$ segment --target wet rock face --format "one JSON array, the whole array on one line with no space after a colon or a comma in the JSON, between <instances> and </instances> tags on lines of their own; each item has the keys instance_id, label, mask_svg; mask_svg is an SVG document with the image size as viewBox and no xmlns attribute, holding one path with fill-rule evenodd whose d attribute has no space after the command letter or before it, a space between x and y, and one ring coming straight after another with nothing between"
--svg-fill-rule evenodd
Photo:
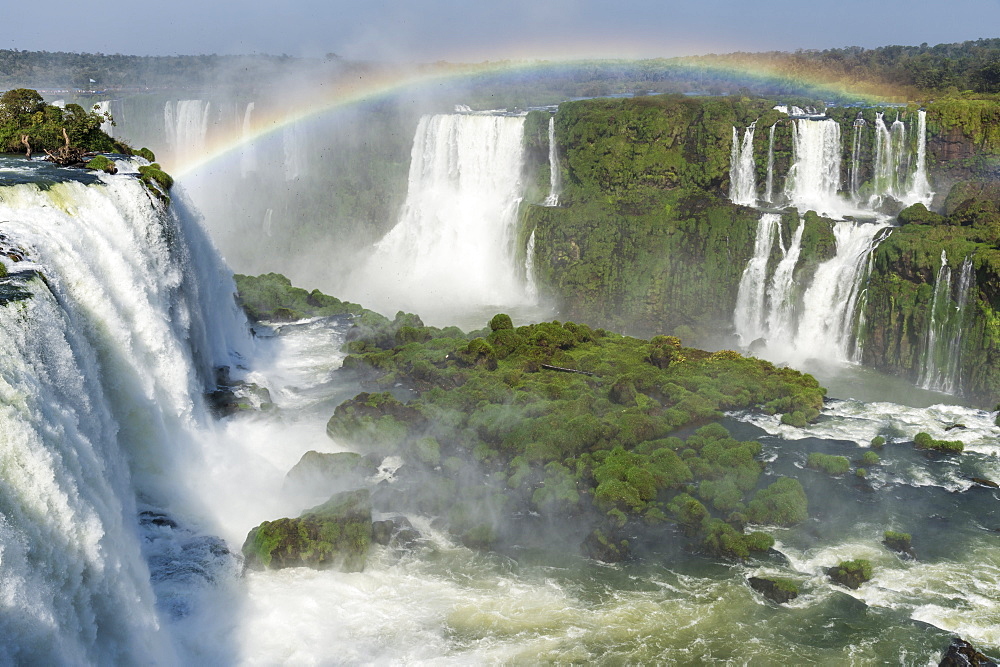
<instances>
[{"instance_id":1,"label":"wet rock face","mask_svg":"<svg viewBox=\"0 0 1000 667\"><path fill-rule=\"evenodd\" d=\"M960 638L954 638L951 644L939 663L940 667L997 667L997 663L992 659L979 651L970 643Z\"/></svg>"}]
</instances>

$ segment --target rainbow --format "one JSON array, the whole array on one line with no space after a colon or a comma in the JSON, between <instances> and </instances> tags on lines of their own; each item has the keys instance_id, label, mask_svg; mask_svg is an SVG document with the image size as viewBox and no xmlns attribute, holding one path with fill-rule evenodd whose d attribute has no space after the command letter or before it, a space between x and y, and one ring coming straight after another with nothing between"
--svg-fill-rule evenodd
<instances>
[{"instance_id":1,"label":"rainbow","mask_svg":"<svg viewBox=\"0 0 1000 667\"><path fill-rule=\"evenodd\" d=\"M870 102L905 101L910 91L876 81L853 81L818 68L803 70L800 63L793 72L789 62L773 54L731 54L733 55L643 60L504 61L469 64L437 64L418 68L386 67L350 71L339 80L323 82L315 87L315 96L297 100L294 109L264 112L251 117L251 128L239 127L209 138L203 151L181 164L167 166L178 178L188 176L240 149L244 145L257 141L290 126L354 104L376 101L408 89L417 89L452 81L473 80L483 77L537 72L541 75L570 72L585 67L642 66L672 77L690 77L697 80L741 82L795 92L786 93L816 99L831 98Z\"/></svg>"}]
</instances>

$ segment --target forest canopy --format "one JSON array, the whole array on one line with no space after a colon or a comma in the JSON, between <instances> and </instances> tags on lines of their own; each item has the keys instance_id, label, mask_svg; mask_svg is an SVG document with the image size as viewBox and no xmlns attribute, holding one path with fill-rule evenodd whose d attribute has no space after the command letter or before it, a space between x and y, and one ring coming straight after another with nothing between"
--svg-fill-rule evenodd
<instances>
[{"instance_id":1,"label":"forest canopy","mask_svg":"<svg viewBox=\"0 0 1000 667\"><path fill-rule=\"evenodd\" d=\"M78 104L68 104L63 108L46 104L38 91L25 88L16 88L0 94L0 152L26 152L26 141L33 151L54 150L64 145L68 138L70 144L89 151L122 152L125 147L101 130L101 125L106 122L113 122L110 114L86 110Z\"/></svg>"}]
</instances>

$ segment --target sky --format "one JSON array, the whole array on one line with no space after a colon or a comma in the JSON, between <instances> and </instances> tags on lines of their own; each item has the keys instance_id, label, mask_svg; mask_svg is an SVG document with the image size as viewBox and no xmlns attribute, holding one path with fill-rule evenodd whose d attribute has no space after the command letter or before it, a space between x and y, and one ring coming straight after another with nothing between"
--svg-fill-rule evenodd
<instances>
[{"instance_id":1,"label":"sky","mask_svg":"<svg viewBox=\"0 0 1000 667\"><path fill-rule=\"evenodd\" d=\"M799 0L631 0L344 0L171 0L165 3L51 0L45 3L42 20L33 2L6 2L0 48L138 55L269 53L311 57L334 53L353 60L480 62L484 60L592 57L662 57L743 51L815 49L855 46L934 44L1000 36L1000 0L907 0L840 0L830 3Z\"/></svg>"}]
</instances>

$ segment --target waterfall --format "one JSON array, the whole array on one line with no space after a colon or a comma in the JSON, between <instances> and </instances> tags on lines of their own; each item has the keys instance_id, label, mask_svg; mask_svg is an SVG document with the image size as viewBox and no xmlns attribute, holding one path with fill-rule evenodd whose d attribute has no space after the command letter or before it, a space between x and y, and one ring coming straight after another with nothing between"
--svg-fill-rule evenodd
<instances>
[{"instance_id":1,"label":"waterfall","mask_svg":"<svg viewBox=\"0 0 1000 667\"><path fill-rule=\"evenodd\" d=\"M772 213L766 213L761 216L758 224L754 254L748 263L740 280L736 307L734 313L734 327L744 347L766 334L765 323L765 302L767 294L767 267L773 248L775 237L779 232L781 215Z\"/></svg>"},{"instance_id":2,"label":"waterfall","mask_svg":"<svg viewBox=\"0 0 1000 667\"><path fill-rule=\"evenodd\" d=\"M561 187L561 177L558 159L557 147L555 139L555 129L554 116L549 118L548 129L549 155L550 179L550 191L544 202L544 206L558 206Z\"/></svg>"},{"instance_id":3,"label":"waterfall","mask_svg":"<svg viewBox=\"0 0 1000 667\"><path fill-rule=\"evenodd\" d=\"M164 108L164 122L166 134L166 142L171 152L172 163L181 163L197 156L203 152L205 147L210 107L210 103L199 100L180 100L175 103L167 102Z\"/></svg>"},{"instance_id":4,"label":"waterfall","mask_svg":"<svg viewBox=\"0 0 1000 667\"><path fill-rule=\"evenodd\" d=\"M0 185L0 212L4 235L0 243L23 249L28 261L7 264L10 274L0 284L0 468L10 471L0 489L0 651L17 664L183 664L163 615L175 612L159 593L169 575L162 569L151 587L151 562L144 555L153 543L140 532L139 509L178 503L184 477L177 473L196 454L190 446L192 430L208 421L201 394L216 365L230 365L249 346L246 325L232 299L233 285L210 245L189 216L157 208L135 177L102 175L99 184Z\"/></svg>"},{"instance_id":5,"label":"waterfall","mask_svg":"<svg viewBox=\"0 0 1000 667\"><path fill-rule=\"evenodd\" d=\"M866 123L859 113L853 125L852 155L851 164L849 169L850 191L851 200L857 204L859 197L861 162L862 134Z\"/></svg>"},{"instance_id":6,"label":"waterfall","mask_svg":"<svg viewBox=\"0 0 1000 667\"><path fill-rule=\"evenodd\" d=\"M917 152L914 169L910 181L909 189L903 199L905 204L909 205L919 202L926 206L930 205L934 193L931 189L926 169L926 110L920 109L918 113L917 146Z\"/></svg>"},{"instance_id":7,"label":"waterfall","mask_svg":"<svg viewBox=\"0 0 1000 667\"><path fill-rule=\"evenodd\" d=\"M918 383L923 388L952 394L960 389L960 369L962 326L969 294L973 280L972 259L967 256L963 262L956 291L952 296L952 273L947 261L946 251L942 250L939 270L936 276L925 339L923 361Z\"/></svg>"},{"instance_id":8,"label":"waterfall","mask_svg":"<svg viewBox=\"0 0 1000 667\"><path fill-rule=\"evenodd\" d=\"M793 161L786 186L786 194L792 205L798 207L800 211L813 210L823 214L835 215L844 208L844 203L837 195L840 178L841 152L841 135L839 123L831 119L817 120L796 118L793 122Z\"/></svg>"},{"instance_id":9,"label":"waterfall","mask_svg":"<svg viewBox=\"0 0 1000 667\"><path fill-rule=\"evenodd\" d=\"M755 126L755 122L746 128L741 144L736 126L733 126L731 156L730 183L730 198L733 203L749 206L755 205L757 200L756 189L756 169L753 151L753 141Z\"/></svg>"},{"instance_id":10,"label":"waterfall","mask_svg":"<svg viewBox=\"0 0 1000 667\"><path fill-rule=\"evenodd\" d=\"M525 270L526 292L527 296L532 300L537 299L538 290L535 275L535 260L534 256L535 250L535 230L532 230L526 245L525 256Z\"/></svg>"},{"instance_id":11,"label":"waterfall","mask_svg":"<svg viewBox=\"0 0 1000 667\"><path fill-rule=\"evenodd\" d=\"M766 178L765 195L765 201L769 203L774 203L773 189L774 181L773 173L774 165L774 145L775 129L778 123L774 123L769 129L769 140Z\"/></svg>"},{"instance_id":12,"label":"waterfall","mask_svg":"<svg viewBox=\"0 0 1000 667\"><path fill-rule=\"evenodd\" d=\"M356 283L351 297L391 313L401 307L414 309L422 315L479 308L523 305L531 301L524 283L524 265L517 262L514 244L518 208L522 197L523 141L524 117L472 114L423 116L418 125L412 151L407 193L398 224L379 242Z\"/></svg>"},{"instance_id":13,"label":"waterfall","mask_svg":"<svg viewBox=\"0 0 1000 667\"><path fill-rule=\"evenodd\" d=\"M766 323L767 339L769 347L773 344L781 345L784 341L788 341L794 333L794 317L795 305L793 291L794 270L799 260L804 224L800 221L788 245L781 244L782 257L775 269L771 281Z\"/></svg>"},{"instance_id":14,"label":"waterfall","mask_svg":"<svg viewBox=\"0 0 1000 667\"><path fill-rule=\"evenodd\" d=\"M872 252L880 239L879 233L887 223L864 224L847 221L836 222L833 229L837 245L836 256L818 266L812 276L797 275L804 224L801 220L787 246L781 237L780 215L763 214L758 225L754 254L741 277L734 317L734 327L745 348L760 337L766 341L764 356L777 361L801 361L812 357L850 362L856 355L854 335L861 288L870 266ZM767 268L776 238L781 252L781 257L768 280ZM800 283L808 281L804 291Z\"/></svg>"},{"instance_id":15,"label":"waterfall","mask_svg":"<svg viewBox=\"0 0 1000 667\"><path fill-rule=\"evenodd\" d=\"M832 227L838 249L834 257L818 266L811 283L802 298L802 312L793 346L799 358L815 357L840 361L850 361L853 357L854 334L856 326L857 305L869 258L880 239L879 232L886 227L886 223L859 223L848 221L839 221Z\"/></svg>"},{"instance_id":16,"label":"waterfall","mask_svg":"<svg viewBox=\"0 0 1000 667\"><path fill-rule=\"evenodd\" d=\"M252 130L252 117L255 107L255 102L249 102L246 107L243 115L242 124L242 137L244 141L241 147L241 175L245 178L249 173L257 171L258 166L256 150L252 142L246 141L251 134Z\"/></svg>"}]
</instances>

